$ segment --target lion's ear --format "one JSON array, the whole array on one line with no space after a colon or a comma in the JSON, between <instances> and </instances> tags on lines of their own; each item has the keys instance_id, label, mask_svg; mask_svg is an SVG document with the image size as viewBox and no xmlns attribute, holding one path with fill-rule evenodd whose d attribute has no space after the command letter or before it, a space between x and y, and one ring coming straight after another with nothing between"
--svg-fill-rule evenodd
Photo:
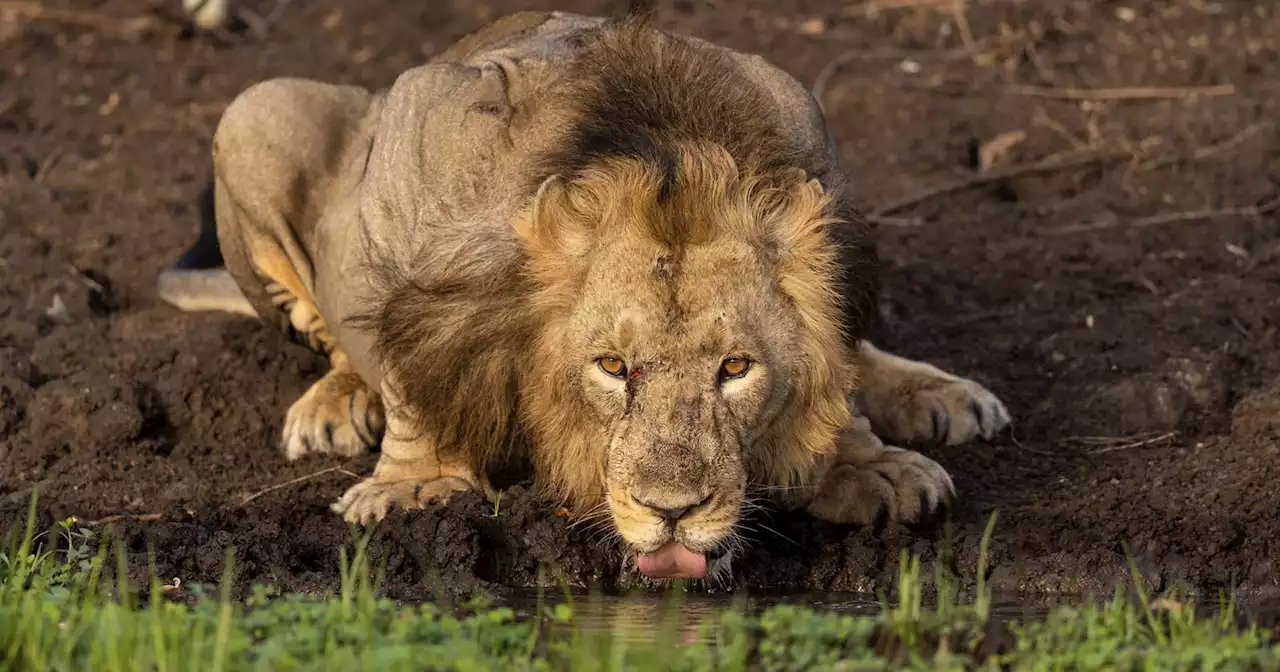
<instances>
[{"instance_id":1,"label":"lion's ear","mask_svg":"<svg viewBox=\"0 0 1280 672\"><path fill-rule=\"evenodd\" d=\"M583 220L584 213L572 185L561 176L553 175L542 182L529 204L517 214L513 222L514 231L527 245L531 254L537 256L553 255L557 257L577 258L587 254L590 246L590 231Z\"/></svg>"},{"instance_id":2,"label":"lion's ear","mask_svg":"<svg viewBox=\"0 0 1280 672\"><path fill-rule=\"evenodd\" d=\"M820 256L828 241L827 228L834 220L831 214L831 199L818 179L805 180L801 176L794 184L783 192L783 196L772 210L769 227L771 242L780 262L785 263L788 259L801 261L816 254Z\"/></svg>"}]
</instances>

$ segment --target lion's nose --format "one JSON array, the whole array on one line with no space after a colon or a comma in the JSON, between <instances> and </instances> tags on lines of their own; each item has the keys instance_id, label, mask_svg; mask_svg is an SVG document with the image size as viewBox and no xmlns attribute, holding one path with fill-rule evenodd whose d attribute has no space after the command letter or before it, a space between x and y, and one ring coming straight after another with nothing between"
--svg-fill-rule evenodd
<instances>
[{"instance_id":1,"label":"lion's nose","mask_svg":"<svg viewBox=\"0 0 1280 672\"><path fill-rule=\"evenodd\" d=\"M692 510L697 508L709 500L711 495L704 497L697 495L681 498L657 498L639 497L633 494L632 498L635 503L651 510L669 523L675 523Z\"/></svg>"}]
</instances>

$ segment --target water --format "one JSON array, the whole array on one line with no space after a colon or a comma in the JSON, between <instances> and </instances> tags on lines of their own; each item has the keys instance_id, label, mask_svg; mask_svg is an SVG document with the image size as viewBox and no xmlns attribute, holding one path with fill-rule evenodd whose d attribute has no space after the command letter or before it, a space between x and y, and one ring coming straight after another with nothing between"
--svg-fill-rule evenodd
<instances>
[{"instance_id":1,"label":"water","mask_svg":"<svg viewBox=\"0 0 1280 672\"><path fill-rule=\"evenodd\" d=\"M639 643L655 641L664 631L678 635L677 640L687 644L705 639L699 627L727 610L737 610L750 615L755 615L776 604L796 604L814 609L856 615L873 616L881 611L882 606L873 595L853 593L787 593L719 594L691 593L679 594L644 591L621 595L593 594L577 590L569 595L574 611L574 626L590 634L608 634L614 639ZM1042 618L1056 603L1069 601L1064 598L1060 600L993 600L992 617L997 620ZM543 593L540 602L536 592L521 594L497 603L512 608L522 618L536 616L540 603L545 610L567 601L564 592L548 590ZM924 607L932 606L926 599Z\"/></svg>"}]
</instances>

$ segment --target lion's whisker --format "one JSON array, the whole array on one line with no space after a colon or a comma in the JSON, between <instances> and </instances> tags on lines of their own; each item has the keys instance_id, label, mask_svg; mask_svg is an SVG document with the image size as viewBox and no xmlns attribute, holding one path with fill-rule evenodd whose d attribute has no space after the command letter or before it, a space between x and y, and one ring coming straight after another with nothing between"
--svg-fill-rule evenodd
<instances>
[{"instance_id":1,"label":"lion's whisker","mask_svg":"<svg viewBox=\"0 0 1280 672\"><path fill-rule=\"evenodd\" d=\"M788 486L783 486L763 484L753 486L753 489L761 491L771 491L769 492L783 491L800 490L813 488L817 486L811 484L807 484Z\"/></svg>"},{"instance_id":2,"label":"lion's whisker","mask_svg":"<svg viewBox=\"0 0 1280 672\"><path fill-rule=\"evenodd\" d=\"M584 531L588 538L616 532L611 530L603 525L599 524L585 530Z\"/></svg>"},{"instance_id":3,"label":"lion's whisker","mask_svg":"<svg viewBox=\"0 0 1280 672\"><path fill-rule=\"evenodd\" d=\"M765 531L773 534L799 548L803 548L803 546L788 536L769 526L758 522L751 524L743 524L742 528L752 532Z\"/></svg>"},{"instance_id":4,"label":"lion's whisker","mask_svg":"<svg viewBox=\"0 0 1280 672\"><path fill-rule=\"evenodd\" d=\"M610 518L608 510L583 516L569 523L568 528L573 529L586 525L592 525L600 522L609 520Z\"/></svg>"}]
</instances>

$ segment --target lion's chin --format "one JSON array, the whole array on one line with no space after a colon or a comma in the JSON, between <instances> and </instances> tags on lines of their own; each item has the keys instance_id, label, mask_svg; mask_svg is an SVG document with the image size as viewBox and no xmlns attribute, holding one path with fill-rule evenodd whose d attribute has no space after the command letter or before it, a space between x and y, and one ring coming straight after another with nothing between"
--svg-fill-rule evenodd
<instances>
[{"instance_id":1,"label":"lion's chin","mask_svg":"<svg viewBox=\"0 0 1280 672\"><path fill-rule=\"evenodd\" d=\"M705 554L691 551L679 542L671 541L656 551L639 554L637 560L638 568L643 575L654 579L703 579L707 573L707 558Z\"/></svg>"}]
</instances>

